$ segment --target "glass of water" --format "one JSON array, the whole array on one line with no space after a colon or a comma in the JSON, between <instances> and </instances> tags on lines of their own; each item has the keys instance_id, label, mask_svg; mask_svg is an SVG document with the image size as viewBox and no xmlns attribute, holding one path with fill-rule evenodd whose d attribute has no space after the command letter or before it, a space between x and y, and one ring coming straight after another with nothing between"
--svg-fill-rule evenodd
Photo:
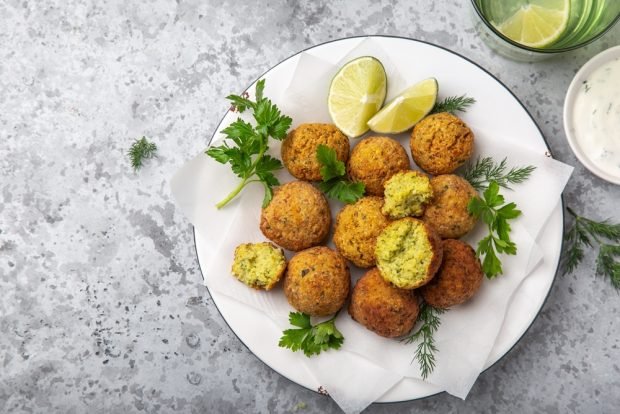
<instances>
[{"instance_id":1,"label":"glass of water","mask_svg":"<svg viewBox=\"0 0 620 414\"><path fill-rule=\"evenodd\" d=\"M620 0L471 0L475 25L479 33L491 48L503 55L516 60L530 61L543 59L561 53L579 48L597 39L611 29L620 18Z\"/></svg>"}]
</instances>

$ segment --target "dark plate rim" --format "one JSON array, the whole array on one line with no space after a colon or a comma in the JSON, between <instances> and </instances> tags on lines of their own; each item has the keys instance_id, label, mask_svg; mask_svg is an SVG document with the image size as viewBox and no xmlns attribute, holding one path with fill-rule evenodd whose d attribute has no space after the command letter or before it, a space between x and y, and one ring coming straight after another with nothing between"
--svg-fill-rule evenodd
<instances>
[{"instance_id":1,"label":"dark plate rim","mask_svg":"<svg viewBox=\"0 0 620 414\"><path fill-rule=\"evenodd\" d=\"M553 157L548 141L537 123L525 106L511 90L495 76L483 67L474 61L464 56L445 47L426 41L404 36L392 35L378 35L362 35L350 36L331 40L314 45L301 50L283 59L271 67L250 83L250 86L260 79L267 73L285 61L311 49L335 42L349 39L368 38L376 37L379 38L390 38L406 40L422 43L433 46L455 55L467 61L480 69L490 76L510 93L523 109L530 118L538 130L543 139L549 153ZM533 320L524 332L510 348L496 361L490 366L484 370L481 374L492 368L506 357L524 337L538 318L547 301L552 290L557 280L561 259L562 252L564 251L564 240L565 232L563 226L562 231L562 240L560 248L560 253L554 277L548 292L541 306ZM320 395L325 395L323 391L316 390L305 386L294 381L272 367L252 352L248 345L237 335L221 312L213 299L210 291L206 285L204 285L218 312L228 327L242 344L246 347L249 352L266 366L292 383L314 392ZM407 400L386 402L376 402L372 404L394 404L421 400L433 397L437 395L445 393L445 391L441 391L424 397ZM192 227L196 257L201 276L204 282L203 272L198 259L198 253L196 245L196 234L195 227ZM219 128L228 112L226 112L215 128L213 133L207 145L209 146ZM565 211L564 195L561 196L562 212L562 220L565 220L564 209Z\"/></svg>"}]
</instances>

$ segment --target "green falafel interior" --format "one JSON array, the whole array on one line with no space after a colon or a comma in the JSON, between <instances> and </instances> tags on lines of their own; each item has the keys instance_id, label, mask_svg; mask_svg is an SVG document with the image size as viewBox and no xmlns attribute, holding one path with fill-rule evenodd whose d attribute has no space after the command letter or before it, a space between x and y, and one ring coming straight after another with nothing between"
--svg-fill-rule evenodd
<instances>
[{"instance_id":1,"label":"green falafel interior","mask_svg":"<svg viewBox=\"0 0 620 414\"><path fill-rule=\"evenodd\" d=\"M270 290L279 281L283 274L286 267L286 260L282 250L271 243L267 242L249 243L239 245L235 250L232 274L241 282L253 288L258 289Z\"/></svg>"},{"instance_id":2,"label":"green falafel interior","mask_svg":"<svg viewBox=\"0 0 620 414\"><path fill-rule=\"evenodd\" d=\"M416 171L404 171L396 174L386 181L385 185L383 213L393 219L397 219L409 216L420 216L424 211L425 205L431 201L433 196L433 190L429 178L425 175Z\"/></svg>"},{"instance_id":3,"label":"green falafel interior","mask_svg":"<svg viewBox=\"0 0 620 414\"><path fill-rule=\"evenodd\" d=\"M377 265L383 277L396 286L405 289L411 289L421 286L432 277L432 264L436 256L433 245L429 237L427 229L421 221L407 218L396 221L386 227L378 237L376 247Z\"/></svg>"}]
</instances>

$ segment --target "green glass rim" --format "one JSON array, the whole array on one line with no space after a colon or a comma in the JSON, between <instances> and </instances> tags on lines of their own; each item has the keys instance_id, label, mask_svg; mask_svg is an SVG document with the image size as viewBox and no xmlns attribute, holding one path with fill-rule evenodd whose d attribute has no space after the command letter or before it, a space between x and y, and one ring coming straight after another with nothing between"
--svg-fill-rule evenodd
<instances>
[{"instance_id":1,"label":"green glass rim","mask_svg":"<svg viewBox=\"0 0 620 414\"><path fill-rule=\"evenodd\" d=\"M521 44L505 36L498 30L486 19L475 0L471 0L472 7L480 19L485 25L490 30L497 36L504 41L513 46L524 51L541 54L556 54L571 51L580 48L597 40L609 31L620 19L620 13L611 21L607 27L595 36L585 41L568 47L558 48L553 48L553 47L542 49L529 47Z\"/></svg>"}]
</instances>

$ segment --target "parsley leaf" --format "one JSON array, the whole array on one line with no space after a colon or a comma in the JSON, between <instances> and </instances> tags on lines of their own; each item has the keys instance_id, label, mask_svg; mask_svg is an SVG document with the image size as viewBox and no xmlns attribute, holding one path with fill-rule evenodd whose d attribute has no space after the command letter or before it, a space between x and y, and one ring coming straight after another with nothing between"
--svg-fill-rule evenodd
<instances>
[{"instance_id":1,"label":"parsley leaf","mask_svg":"<svg viewBox=\"0 0 620 414\"><path fill-rule=\"evenodd\" d=\"M346 170L344 162L338 160L337 155L335 150L325 145L320 144L317 148L316 155L318 160L321 165L320 171L323 181L318 184L319 189L325 193L329 198L336 199L348 204L353 203L362 197L365 192L365 185L361 182L351 182L346 177Z\"/></svg>"},{"instance_id":2,"label":"parsley leaf","mask_svg":"<svg viewBox=\"0 0 620 414\"><path fill-rule=\"evenodd\" d=\"M239 185L225 198L215 205L220 209L237 196L246 185L252 182L262 182L265 192L263 203L263 207L267 206L272 199L273 187L280 184L273 172L282 168L281 161L265 153L269 150L269 137L279 140L284 139L292 122L291 118L281 113L277 106L263 96L265 80L261 79L256 83L255 94L256 101L249 100L249 94L237 95L230 95L226 98L231 101L234 111L243 112L248 109L252 109L256 126L239 118L221 131L225 136L226 141L221 145L209 148L205 153L221 164L229 164L234 174L241 178ZM229 145L230 140L235 146Z\"/></svg>"},{"instance_id":3,"label":"parsley leaf","mask_svg":"<svg viewBox=\"0 0 620 414\"><path fill-rule=\"evenodd\" d=\"M491 279L503 273L502 265L497 253L512 255L517 254L517 247L515 243L510 240L510 234L511 228L508 221L516 218L521 215L521 211L517 209L516 203L511 203L505 204L504 197L499 193L500 185L495 181L491 181L488 187L483 194L483 198L473 197L469 202L467 208L469 213L480 219L487 225L489 233L486 237L479 241L476 252L479 257L483 257L482 266L484 272L487 277Z\"/></svg>"},{"instance_id":4,"label":"parsley leaf","mask_svg":"<svg viewBox=\"0 0 620 414\"><path fill-rule=\"evenodd\" d=\"M339 349L344 341L344 337L335 325L335 320L338 314L326 321L313 326L309 315L299 312L289 312L289 321L295 328L285 330L279 341L279 346L290 349L294 351L302 350L307 357L318 354L329 349Z\"/></svg>"}]
</instances>

